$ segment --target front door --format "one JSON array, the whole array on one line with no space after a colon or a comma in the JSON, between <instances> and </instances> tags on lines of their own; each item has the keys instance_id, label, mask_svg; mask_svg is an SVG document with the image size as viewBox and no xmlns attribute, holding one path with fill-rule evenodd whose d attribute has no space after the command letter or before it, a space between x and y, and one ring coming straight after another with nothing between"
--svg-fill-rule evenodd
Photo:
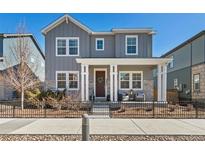
<instances>
[{"instance_id":1,"label":"front door","mask_svg":"<svg viewBox=\"0 0 205 154\"><path fill-rule=\"evenodd\" d=\"M105 97L105 71L103 71L99 70L101 71L96 71L95 74L95 80L96 84L95 82L96 97Z\"/></svg>"}]
</instances>

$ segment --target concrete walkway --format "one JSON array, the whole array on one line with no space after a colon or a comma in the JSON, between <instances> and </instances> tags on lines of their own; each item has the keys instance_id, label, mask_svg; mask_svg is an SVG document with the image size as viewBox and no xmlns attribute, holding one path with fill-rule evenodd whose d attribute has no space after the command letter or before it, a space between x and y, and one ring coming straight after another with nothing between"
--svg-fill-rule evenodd
<instances>
[{"instance_id":1,"label":"concrete walkway","mask_svg":"<svg viewBox=\"0 0 205 154\"><path fill-rule=\"evenodd\" d=\"M205 135L205 119L90 119L90 127L91 125L90 132L92 134L110 134L138 135ZM0 119L0 134L81 134L81 119Z\"/></svg>"}]
</instances>

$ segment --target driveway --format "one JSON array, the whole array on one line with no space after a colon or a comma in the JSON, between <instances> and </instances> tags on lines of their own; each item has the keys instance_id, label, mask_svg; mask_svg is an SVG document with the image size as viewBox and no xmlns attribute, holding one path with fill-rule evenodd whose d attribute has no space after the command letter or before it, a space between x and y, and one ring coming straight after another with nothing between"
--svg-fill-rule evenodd
<instances>
[{"instance_id":1,"label":"driveway","mask_svg":"<svg viewBox=\"0 0 205 154\"><path fill-rule=\"evenodd\" d=\"M90 134L125 135L205 135L205 119L90 119ZM0 134L81 134L81 119L0 119Z\"/></svg>"}]
</instances>

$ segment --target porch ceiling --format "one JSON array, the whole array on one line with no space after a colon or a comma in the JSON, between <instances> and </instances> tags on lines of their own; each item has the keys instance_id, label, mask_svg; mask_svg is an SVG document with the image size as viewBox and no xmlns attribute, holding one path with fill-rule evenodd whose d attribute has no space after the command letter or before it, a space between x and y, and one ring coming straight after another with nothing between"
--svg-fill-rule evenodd
<instances>
[{"instance_id":1,"label":"porch ceiling","mask_svg":"<svg viewBox=\"0 0 205 154\"><path fill-rule=\"evenodd\" d=\"M163 65L171 61L173 59L167 58L78 58L76 59L77 63L88 65Z\"/></svg>"}]
</instances>

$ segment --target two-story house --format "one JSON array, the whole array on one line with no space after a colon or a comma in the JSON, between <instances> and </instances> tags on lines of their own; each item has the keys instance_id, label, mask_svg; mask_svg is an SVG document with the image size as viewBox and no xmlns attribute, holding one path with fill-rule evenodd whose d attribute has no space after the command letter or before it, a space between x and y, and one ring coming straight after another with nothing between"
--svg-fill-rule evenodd
<instances>
[{"instance_id":1,"label":"two-story house","mask_svg":"<svg viewBox=\"0 0 205 154\"><path fill-rule=\"evenodd\" d=\"M28 65L31 70L36 77L43 83L45 79L45 57L43 52L42 51L35 38L32 34L0 34L0 72L1 74L6 72L10 67L15 67L19 65L19 62L12 48L16 48L16 43L18 39L23 37L25 42L29 45L29 48L31 52L28 57L27 62ZM6 83L6 81L2 79L0 79L0 100L5 100L12 99L16 97L16 90L14 89Z\"/></svg>"},{"instance_id":2,"label":"two-story house","mask_svg":"<svg viewBox=\"0 0 205 154\"><path fill-rule=\"evenodd\" d=\"M69 92L79 93L79 100L85 101L89 101L91 95L95 96L96 100L105 100L108 96L110 101L118 101L118 94L128 93L132 89L135 93L142 92L145 94L145 100L153 100L153 77L152 72L153 68L158 68L158 101L166 101L166 65L170 59L168 58L156 58L152 57L152 36L155 32L151 29L147 28L143 29L113 29L107 32L95 32L75 19L68 15L64 15L44 28L42 32L45 37L45 79L47 84L47 88L52 89L61 90L65 89Z\"/></svg>"},{"instance_id":3,"label":"two-story house","mask_svg":"<svg viewBox=\"0 0 205 154\"><path fill-rule=\"evenodd\" d=\"M192 37L168 52L161 56L162 58L166 57L167 58L171 58L172 60L169 64L167 69L168 73L167 80L167 88L170 89L177 89L179 93L181 101L183 99L205 99L205 31L201 31L201 32Z\"/></svg>"}]
</instances>

